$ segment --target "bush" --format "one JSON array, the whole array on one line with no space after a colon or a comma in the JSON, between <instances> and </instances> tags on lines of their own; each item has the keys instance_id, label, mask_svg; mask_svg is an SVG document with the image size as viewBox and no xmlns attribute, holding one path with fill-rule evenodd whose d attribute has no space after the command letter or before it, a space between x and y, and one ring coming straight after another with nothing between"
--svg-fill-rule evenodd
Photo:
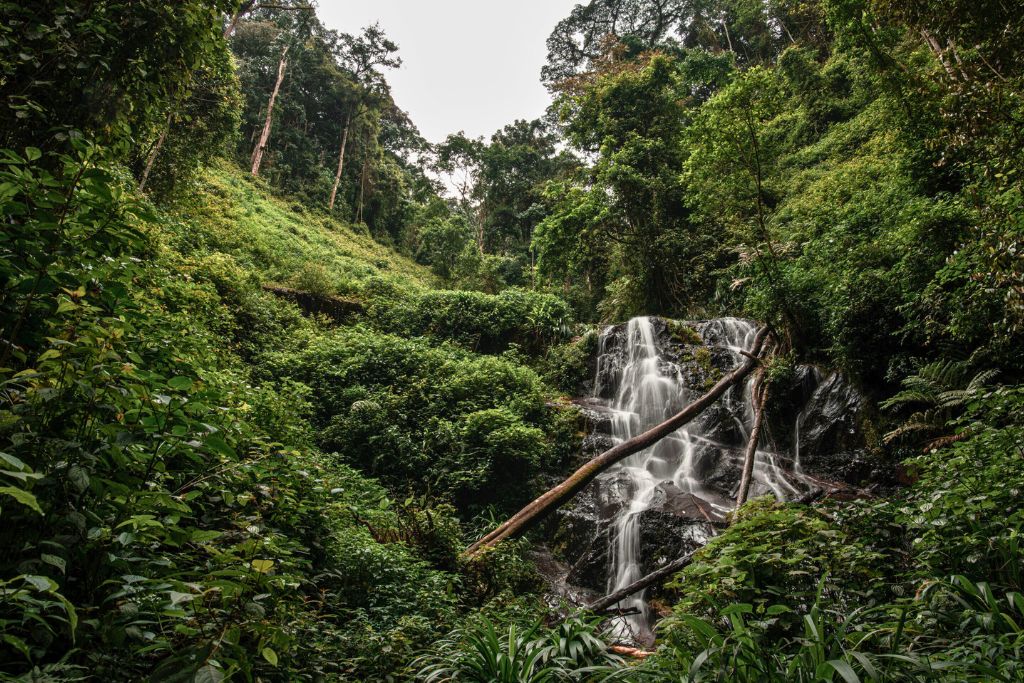
<instances>
[{"instance_id":1,"label":"bush","mask_svg":"<svg viewBox=\"0 0 1024 683\"><path fill-rule=\"evenodd\" d=\"M821 596L826 609L851 609L858 595L866 594L881 576L880 555L848 535L815 511L762 498L747 504L737 512L733 525L698 552L696 559L670 586L684 592L673 616L665 621L663 628L668 642L683 643L693 634L685 628L687 614L714 620L726 617L721 611L729 605L739 603L751 605L752 614L761 619L773 637L792 636L800 629L803 617L819 597L819 587L823 585ZM787 609L767 619L768 609L783 604Z\"/></svg>"},{"instance_id":2,"label":"bush","mask_svg":"<svg viewBox=\"0 0 1024 683\"><path fill-rule=\"evenodd\" d=\"M261 370L267 377L289 377L310 386L316 399L313 420L322 448L339 453L344 460L380 478L395 490L438 494L451 498L463 514L495 503L505 510L518 506L532 496L534 476L557 467L560 457L555 443L564 433L562 418L545 406L544 387L535 372L502 358L472 355L454 346L433 347L424 339L408 340L376 333L364 327L334 331L316 339L304 351L269 354Z\"/></svg>"},{"instance_id":3,"label":"bush","mask_svg":"<svg viewBox=\"0 0 1024 683\"><path fill-rule=\"evenodd\" d=\"M556 681L584 681L601 674L612 673L621 663L621 659L611 653L608 646L600 636L600 622L575 619L564 623L553 629L543 629L538 622L524 628L513 623L500 631L490 620L483 618L452 634L438 645L434 654L421 657L414 665L422 667L415 675L428 683L453 680L480 683L552 683Z\"/></svg>"},{"instance_id":4,"label":"bush","mask_svg":"<svg viewBox=\"0 0 1024 683\"><path fill-rule=\"evenodd\" d=\"M508 289L495 296L478 292L435 290L410 293L397 290L378 282L369 291L369 323L383 331L404 336L431 336L452 341L480 353L497 353L515 344L531 355L541 353L546 346L568 337L572 313L564 302L551 295L519 289Z\"/></svg>"}]
</instances>

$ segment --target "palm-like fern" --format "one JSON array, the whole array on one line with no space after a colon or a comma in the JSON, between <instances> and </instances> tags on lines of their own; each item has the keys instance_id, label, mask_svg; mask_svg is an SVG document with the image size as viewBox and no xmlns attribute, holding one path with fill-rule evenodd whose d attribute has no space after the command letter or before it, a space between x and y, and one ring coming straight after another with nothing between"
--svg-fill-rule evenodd
<instances>
[{"instance_id":1,"label":"palm-like fern","mask_svg":"<svg viewBox=\"0 0 1024 683\"><path fill-rule=\"evenodd\" d=\"M513 625L501 634L489 620L483 619L472 622L468 627L452 634L434 647L432 652L417 659L412 665L418 672L415 677L428 683L553 683L588 680L611 671L622 664L622 660L610 651L607 644L598 635L600 627L599 621L576 618L551 629L541 629L539 623L527 629L520 629Z\"/></svg>"},{"instance_id":2,"label":"palm-like fern","mask_svg":"<svg viewBox=\"0 0 1024 683\"><path fill-rule=\"evenodd\" d=\"M985 392L988 384L998 373L994 370L984 370L973 372L971 359L965 361L945 360L932 363L921 367L917 374L906 378L902 382L903 390L881 404L882 409L895 411L913 406L917 408L900 426L886 434L884 439L887 443L900 439L914 436L922 438L929 449L945 445L961 438L946 431L951 420L960 414L971 400Z\"/></svg>"}]
</instances>

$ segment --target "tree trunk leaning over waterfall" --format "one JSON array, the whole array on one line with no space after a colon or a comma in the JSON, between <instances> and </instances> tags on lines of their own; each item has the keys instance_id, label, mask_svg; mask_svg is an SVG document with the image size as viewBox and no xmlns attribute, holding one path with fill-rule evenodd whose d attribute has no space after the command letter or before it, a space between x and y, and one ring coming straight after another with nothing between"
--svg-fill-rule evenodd
<instances>
[{"instance_id":1,"label":"tree trunk leaning over waterfall","mask_svg":"<svg viewBox=\"0 0 1024 683\"><path fill-rule=\"evenodd\" d=\"M564 481L540 496L497 528L473 544L465 551L465 555L470 557L508 538L522 535L550 513L569 500L600 474L614 464L657 443L697 417L736 383L743 380L759 363L757 358L768 334L766 327L757 333L753 346L746 360L716 383L709 391L671 418L634 438L621 443L590 460Z\"/></svg>"},{"instance_id":2,"label":"tree trunk leaning over waterfall","mask_svg":"<svg viewBox=\"0 0 1024 683\"><path fill-rule=\"evenodd\" d=\"M339 153L339 159L336 174L329 201L329 211L333 211L344 168L345 154L350 127L352 119L351 112L346 116L346 121L343 130Z\"/></svg>"},{"instance_id":3,"label":"tree trunk leaning over waterfall","mask_svg":"<svg viewBox=\"0 0 1024 683\"><path fill-rule=\"evenodd\" d=\"M764 373L762 369L753 387L751 399L755 407L755 421L746 447L741 480L736 499L736 509L740 508L748 499L756 457L756 453L764 421L765 406L768 400L769 389L764 382Z\"/></svg>"},{"instance_id":4,"label":"tree trunk leaning over waterfall","mask_svg":"<svg viewBox=\"0 0 1024 683\"><path fill-rule=\"evenodd\" d=\"M692 561L693 552L643 577L623 588L597 600L586 606L587 610L596 613L605 611L627 598L672 575L689 565Z\"/></svg>"},{"instance_id":5,"label":"tree trunk leaning over waterfall","mask_svg":"<svg viewBox=\"0 0 1024 683\"><path fill-rule=\"evenodd\" d=\"M271 132L274 106L284 79L287 66L287 57L289 46L285 45L280 60L276 82L269 100L265 122L260 138L253 152L251 172L252 176L258 176L263 156L267 146Z\"/></svg>"}]
</instances>

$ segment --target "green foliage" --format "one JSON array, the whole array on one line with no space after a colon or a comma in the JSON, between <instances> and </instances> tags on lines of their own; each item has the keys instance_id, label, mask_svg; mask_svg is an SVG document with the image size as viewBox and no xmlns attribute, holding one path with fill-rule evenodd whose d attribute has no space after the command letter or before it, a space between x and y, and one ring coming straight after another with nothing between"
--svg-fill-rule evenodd
<instances>
[{"instance_id":1,"label":"green foliage","mask_svg":"<svg viewBox=\"0 0 1024 683\"><path fill-rule=\"evenodd\" d=\"M996 389L968 399L965 414L951 423L959 438L946 448L931 450L908 461L907 465L918 480L904 504L897 506L896 519L905 526L923 577L958 573L1020 591L1023 587L1019 559L1019 539L1024 520L1017 498L1024 485L1020 462L1024 446L1024 433L1020 425L1021 408L1024 403L1024 393L1017 387Z\"/></svg>"},{"instance_id":2,"label":"green foliage","mask_svg":"<svg viewBox=\"0 0 1024 683\"><path fill-rule=\"evenodd\" d=\"M269 355L262 370L270 377L291 377L309 386L317 398L313 419L321 445L401 490L406 487L452 497L463 512L494 503L507 509L523 502L533 493L532 478L561 464L556 457L554 419L544 404L545 394L537 374L502 358L477 356L450 346L435 347L425 340L407 340L354 327L314 339L307 349Z\"/></svg>"},{"instance_id":3,"label":"green foliage","mask_svg":"<svg viewBox=\"0 0 1024 683\"><path fill-rule=\"evenodd\" d=\"M922 367L916 374L903 379L903 390L880 404L883 409L894 410L909 406L917 406L920 410L914 411L899 427L885 435L886 441L892 441L915 433L932 439L931 444L939 443L952 437L940 435L954 417L973 399L980 398L985 389L985 385L999 373L995 370L986 370L971 375L969 362L946 360L935 362Z\"/></svg>"},{"instance_id":4,"label":"green foliage","mask_svg":"<svg viewBox=\"0 0 1024 683\"><path fill-rule=\"evenodd\" d=\"M493 623L485 619L473 621L465 628L451 634L439 643L434 654L424 655L413 665L422 667L416 677L430 683L441 681L461 681L483 683L544 683L556 681L583 681L614 670L622 661L608 650L608 646L599 635L600 622L576 618L549 629L542 628L538 622L524 628L513 623L501 634Z\"/></svg>"},{"instance_id":5,"label":"green foliage","mask_svg":"<svg viewBox=\"0 0 1024 683\"><path fill-rule=\"evenodd\" d=\"M465 291L431 290L411 294L382 287L369 291L370 303L368 316L373 325L385 331L406 336L429 336L453 341L467 348L486 353L498 352L516 344L531 354L540 354L548 345L567 337L572 317L567 305L555 296L521 289L508 289L496 295Z\"/></svg>"},{"instance_id":6,"label":"green foliage","mask_svg":"<svg viewBox=\"0 0 1024 683\"><path fill-rule=\"evenodd\" d=\"M581 335L565 343L550 346L540 364L541 373L549 384L571 396L578 396L582 384L591 378L590 359L594 357L598 351L599 333L594 329L589 329Z\"/></svg>"},{"instance_id":7,"label":"green foliage","mask_svg":"<svg viewBox=\"0 0 1024 683\"><path fill-rule=\"evenodd\" d=\"M240 121L241 95L233 61L227 49L217 50L194 74L186 95L169 103L166 119L158 123L150 133L151 141L136 151L133 165L138 176L151 196L164 200L173 200L176 190L181 184L194 181L203 167L226 152L238 131Z\"/></svg>"},{"instance_id":8,"label":"green foliage","mask_svg":"<svg viewBox=\"0 0 1024 683\"><path fill-rule=\"evenodd\" d=\"M460 256L470 244L472 237L470 229L465 220L457 216L452 216L445 219L436 219L419 229L417 236L419 244L416 255L418 260L429 265L439 277L448 278L453 276Z\"/></svg>"},{"instance_id":9,"label":"green foliage","mask_svg":"<svg viewBox=\"0 0 1024 683\"><path fill-rule=\"evenodd\" d=\"M757 501L742 509L737 523L701 551L700 560L681 574L675 588L686 591L674 615L663 623L665 645L654 660L637 671L638 678L675 680L715 680L1013 681L1020 675L1021 629L1021 520L1017 498L1022 486L1019 463L1024 447L1019 424L1021 389L1003 388L968 397L963 414L949 424L961 436L905 463L916 483L897 499L830 505L816 512Z\"/></svg>"},{"instance_id":10,"label":"green foliage","mask_svg":"<svg viewBox=\"0 0 1024 683\"><path fill-rule=\"evenodd\" d=\"M405 289L410 285L432 286L436 281L428 270L375 241L369 235L314 210L270 196L259 184L228 165L221 163L208 170L195 194L173 208L178 219L169 228L168 243L171 248L187 256L206 256L218 252L230 255L239 266L252 271L263 281L287 283L306 267L318 267L332 279L331 289L343 295L358 295L371 277L383 278Z\"/></svg>"},{"instance_id":11,"label":"green foliage","mask_svg":"<svg viewBox=\"0 0 1024 683\"><path fill-rule=\"evenodd\" d=\"M225 49L219 35L222 14L235 9L229 0L205 2L190 0L172 5L157 0L108 2L94 7L69 0L42 0L30 3L0 2L3 24L0 28L0 72L4 86L4 105L0 120L0 147L20 150L29 145L48 151L68 151L67 141L80 136L126 157L134 138L140 138L166 118L168 108L189 91L195 71Z\"/></svg>"},{"instance_id":12,"label":"green foliage","mask_svg":"<svg viewBox=\"0 0 1024 683\"><path fill-rule=\"evenodd\" d=\"M596 155L596 162L578 181L591 190L584 195L589 202L582 210L575 201L556 204L556 210L542 223L535 240L542 274L550 277L583 272L599 265L573 252L617 247L604 257L610 261L597 278L617 304L602 311L605 318L637 313L641 310L654 313L700 309L702 292L709 286L708 276L721 255L710 235L696 230L685 204L680 172L685 152L678 142L688 118L686 94L691 72L682 67L690 53L678 60L657 54L595 77L586 87L563 96L559 106L570 142L582 151ZM580 192L557 187L552 189L564 198L581 199Z\"/></svg>"},{"instance_id":13,"label":"green foliage","mask_svg":"<svg viewBox=\"0 0 1024 683\"><path fill-rule=\"evenodd\" d=\"M688 629L686 615L708 618L719 614L728 605L738 603L752 605L752 614L764 620L764 625L775 637L792 636L816 598L827 598L829 609L848 609L850 599L860 591L867 591L881 574L880 556L816 513L762 498L741 508L730 528L700 551L697 560L682 572L674 587L685 592L676 609L676 615L665 622L664 631L669 642L684 642L691 633ZM773 605L786 605L787 609L770 615L765 612ZM827 581L824 595L820 595L822 580Z\"/></svg>"}]
</instances>

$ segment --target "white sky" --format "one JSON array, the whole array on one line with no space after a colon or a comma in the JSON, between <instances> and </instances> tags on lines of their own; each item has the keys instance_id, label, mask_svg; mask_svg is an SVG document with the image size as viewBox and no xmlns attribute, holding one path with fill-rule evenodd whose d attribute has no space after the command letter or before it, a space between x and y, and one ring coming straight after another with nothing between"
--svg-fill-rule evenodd
<instances>
[{"instance_id":1,"label":"white sky","mask_svg":"<svg viewBox=\"0 0 1024 683\"><path fill-rule=\"evenodd\" d=\"M513 120L541 117L551 100L540 81L540 70L546 59L545 41L558 21L567 16L578 0L318 0L318 14L327 27L353 34L378 20L388 36L398 44L404 64L401 69L387 74L397 104L408 113L423 135L434 143L442 140L449 134L463 129L470 137L488 136Z\"/></svg>"}]
</instances>

